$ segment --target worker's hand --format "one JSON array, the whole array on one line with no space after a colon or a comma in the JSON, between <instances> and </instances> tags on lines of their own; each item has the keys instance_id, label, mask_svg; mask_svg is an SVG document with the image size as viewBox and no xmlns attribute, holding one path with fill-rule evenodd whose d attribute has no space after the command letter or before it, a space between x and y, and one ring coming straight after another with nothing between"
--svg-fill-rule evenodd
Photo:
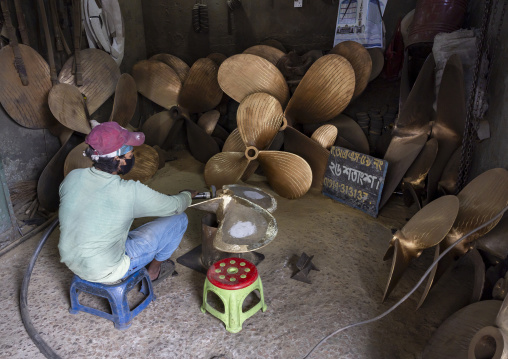
<instances>
[{"instance_id":1,"label":"worker's hand","mask_svg":"<svg viewBox=\"0 0 508 359\"><path fill-rule=\"evenodd\" d=\"M185 191L190 193L191 194L191 198L194 198L199 192L195 190L186 189L181 191L180 190L180 194L181 192L185 192Z\"/></svg>"}]
</instances>

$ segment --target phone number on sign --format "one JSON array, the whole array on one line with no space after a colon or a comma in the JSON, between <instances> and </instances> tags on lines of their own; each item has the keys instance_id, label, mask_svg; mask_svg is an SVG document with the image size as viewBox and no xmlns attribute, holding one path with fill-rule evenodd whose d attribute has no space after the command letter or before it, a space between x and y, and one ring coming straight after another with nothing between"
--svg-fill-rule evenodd
<instances>
[{"instance_id":1,"label":"phone number on sign","mask_svg":"<svg viewBox=\"0 0 508 359\"><path fill-rule=\"evenodd\" d=\"M324 178L324 186L338 193L344 194L350 197L358 200L364 202L368 199L368 193L364 192L365 191L358 190L352 187L339 182L328 178Z\"/></svg>"}]
</instances>

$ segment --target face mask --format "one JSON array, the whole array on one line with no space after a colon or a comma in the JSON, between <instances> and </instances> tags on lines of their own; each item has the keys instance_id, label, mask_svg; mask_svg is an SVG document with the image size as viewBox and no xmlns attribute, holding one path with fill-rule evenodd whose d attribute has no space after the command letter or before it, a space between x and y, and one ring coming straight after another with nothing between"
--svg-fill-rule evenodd
<instances>
[{"instance_id":1,"label":"face mask","mask_svg":"<svg viewBox=\"0 0 508 359\"><path fill-rule=\"evenodd\" d=\"M135 159L133 155L132 158L128 159L125 159L126 164L121 166L118 172L118 174L122 174L124 175L131 171L132 168L135 162Z\"/></svg>"}]
</instances>

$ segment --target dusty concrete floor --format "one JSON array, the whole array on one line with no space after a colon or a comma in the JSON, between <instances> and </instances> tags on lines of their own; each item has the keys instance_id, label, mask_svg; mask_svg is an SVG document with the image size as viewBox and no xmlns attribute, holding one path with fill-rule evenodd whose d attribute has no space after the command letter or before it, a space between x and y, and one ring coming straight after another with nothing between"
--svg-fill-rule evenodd
<instances>
[{"instance_id":1,"label":"dusty concrete floor","mask_svg":"<svg viewBox=\"0 0 508 359\"><path fill-rule=\"evenodd\" d=\"M200 311L204 275L177 264L178 276L168 278L156 288L157 300L135 318L131 327L125 331L115 330L111 322L85 313L69 314L69 286L72 274L59 260L57 245L59 232L54 232L40 255L32 276L28 301L33 322L44 340L63 358L301 358L324 337L338 328L377 316L395 303L413 286L430 263L433 253L428 251L412 264L386 303L380 303L391 263L381 261L391 236L391 229L401 227L414 212L414 208L406 209L399 198L391 200L377 219L327 198L314 190L297 200L287 200L277 196L279 208L274 214L278 222L279 232L275 240L260 250L267 258L257 266L263 282L268 310L264 313L259 312L245 322L241 333L229 334L219 320ZM313 354L311 358L403 358L419 358L431 334L445 318L467 303L470 287L471 270L463 265L443 278L431 294L423 308L415 312L421 289L392 313L377 322L347 330L331 338ZM26 334L20 318L18 301L21 283L26 267L40 237L36 236L0 258L0 277L3 287L0 297L0 358L44 358ZM147 185L164 193L175 193L184 188L205 189L201 172L204 166L195 161L185 150L173 153L180 159L167 163ZM200 243L201 212L189 208L189 228L180 246L171 258L175 259ZM303 252L315 256L313 261L320 271L310 273L311 285L290 279L294 271L291 260ZM272 192L262 177L257 175L247 183ZM135 220L136 227L149 219Z\"/></svg>"}]
</instances>

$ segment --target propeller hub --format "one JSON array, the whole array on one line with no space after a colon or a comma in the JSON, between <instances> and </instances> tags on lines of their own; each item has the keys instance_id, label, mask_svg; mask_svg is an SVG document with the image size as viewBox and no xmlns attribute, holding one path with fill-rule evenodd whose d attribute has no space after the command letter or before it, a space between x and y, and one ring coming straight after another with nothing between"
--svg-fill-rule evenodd
<instances>
[{"instance_id":1,"label":"propeller hub","mask_svg":"<svg viewBox=\"0 0 508 359\"><path fill-rule=\"evenodd\" d=\"M259 155L259 151L256 147L252 146L248 146L245 150L245 157L250 161L257 159L258 155Z\"/></svg>"},{"instance_id":2,"label":"propeller hub","mask_svg":"<svg viewBox=\"0 0 508 359\"><path fill-rule=\"evenodd\" d=\"M286 118L284 117L282 117L282 123L280 128L279 131L280 132L285 130L288 124L288 122Z\"/></svg>"}]
</instances>

